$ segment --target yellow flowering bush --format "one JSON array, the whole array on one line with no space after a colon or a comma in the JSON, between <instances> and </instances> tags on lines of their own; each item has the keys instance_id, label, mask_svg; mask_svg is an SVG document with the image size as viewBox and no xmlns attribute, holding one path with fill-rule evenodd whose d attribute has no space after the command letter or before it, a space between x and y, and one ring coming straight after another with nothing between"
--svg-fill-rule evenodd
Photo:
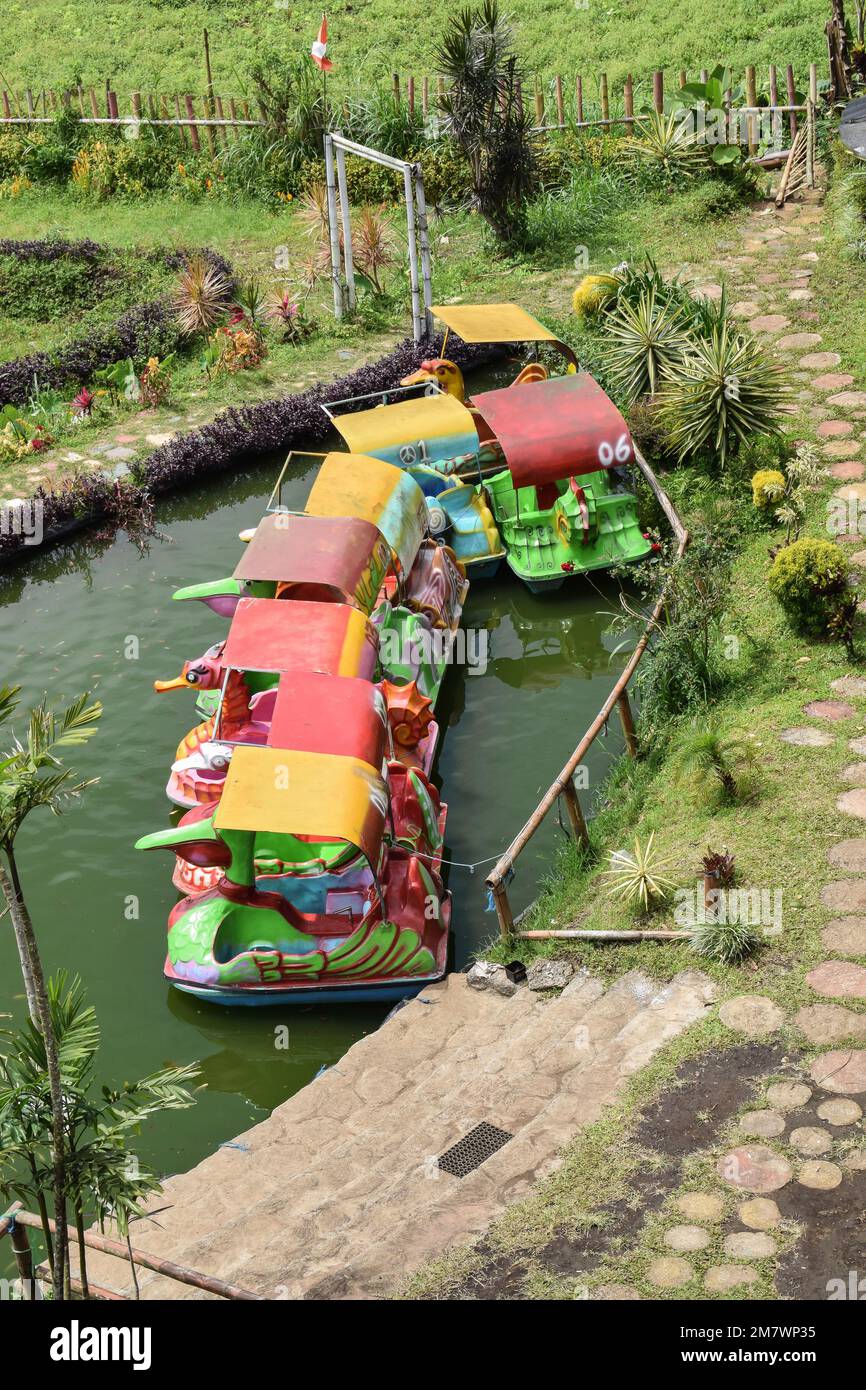
<instances>
[{"instance_id":1,"label":"yellow flowering bush","mask_svg":"<svg viewBox=\"0 0 866 1390\"><path fill-rule=\"evenodd\" d=\"M782 500L786 489L786 480L781 471L773 469L761 469L754 474L751 481L753 506L764 511Z\"/></svg>"},{"instance_id":2,"label":"yellow flowering bush","mask_svg":"<svg viewBox=\"0 0 866 1390\"><path fill-rule=\"evenodd\" d=\"M608 299L615 293L619 283L615 276L604 274L591 274L584 276L575 290L572 299L574 313L580 319L597 313Z\"/></svg>"}]
</instances>

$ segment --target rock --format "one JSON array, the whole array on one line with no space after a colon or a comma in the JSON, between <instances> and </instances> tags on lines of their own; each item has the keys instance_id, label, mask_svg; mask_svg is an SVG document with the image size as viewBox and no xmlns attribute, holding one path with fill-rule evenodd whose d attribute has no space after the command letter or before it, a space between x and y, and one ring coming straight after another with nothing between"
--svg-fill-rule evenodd
<instances>
[{"instance_id":1,"label":"rock","mask_svg":"<svg viewBox=\"0 0 866 1390\"><path fill-rule=\"evenodd\" d=\"M806 982L818 993L831 998L866 998L866 969L852 962L832 960L822 963L806 975Z\"/></svg>"},{"instance_id":2,"label":"rock","mask_svg":"<svg viewBox=\"0 0 866 1390\"><path fill-rule=\"evenodd\" d=\"M863 479L866 474L866 466L857 460L838 461L830 465L828 471L833 478L842 481Z\"/></svg>"},{"instance_id":3,"label":"rock","mask_svg":"<svg viewBox=\"0 0 866 1390\"><path fill-rule=\"evenodd\" d=\"M866 406L866 392L857 390L853 391L847 390L838 393L828 398L828 403L834 406L845 408L861 408Z\"/></svg>"},{"instance_id":4,"label":"rock","mask_svg":"<svg viewBox=\"0 0 866 1390\"><path fill-rule=\"evenodd\" d=\"M711 1238L709 1232L697 1225L680 1225L670 1228L664 1235L664 1242L670 1248L679 1252L696 1252L706 1247L710 1242Z\"/></svg>"},{"instance_id":5,"label":"rock","mask_svg":"<svg viewBox=\"0 0 866 1390\"><path fill-rule=\"evenodd\" d=\"M836 805L838 810L855 818L866 819L866 790L859 788L845 793L837 798Z\"/></svg>"},{"instance_id":6,"label":"rock","mask_svg":"<svg viewBox=\"0 0 866 1390\"><path fill-rule=\"evenodd\" d=\"M775 1254L777 1248L776 1241L766 1233L758 1231L731 1232L725 1239L723 1248L725 1253L735 1259L758 1259L767 1258Z\"/></svg>"},{"instance_id":7,"label":"rock","mask_svg":"<svg viewBox=\"0 0 866 1390\"><path fill-rule=\"evenodd\" d=\"M814 297L811 289L805 288L795 288L790 290L787 296L789 300L797 302L810 300Z\"/></svg>"},{"instance_id":8,"label":"rock","mask_svg":"<svg viewBox=\"0 0 866 1390\"><path fill-rule=\"evenodd\" d=\"M838 1098L823 1101L817 1108L817 1116L833 1126L848 1126L857 1122L862 1116L862 1110L859 1104L855 1101Z\"/></svg>"},{"instance_id":9,"label":"rock","mask_svg":"<svg viewBox=\"0 0 866 1390\"><path fill-rule=\"evenodd\" d=\"M842 1165L845 1170L850 1171L866 1171L866 1148L861 1148L849 1152L842 1160Z\"/></svg>"},{"instance_id":10,"label":"rock","mask_svg":"<svg viewBox=\"0 0 866 1390\"><path fill-rule=\"evenodd\" d=\"M647 1277L650 1283L659 1288L678 1288L689 1282L693 1275L692 1266L684 1259L672 1256L665 1256L652 1261L647 1270Z\"/></svg>"},{"instance_id":11,"label":"rock","mask_svg":"<svg viewBox=\"0 0 866 1390\"><path fill-rule=\"evenodd\" d=\"M802 1126L794 1129L789 1136L788 1142L796 1151L805 1156L812 1157L819 1157L832 1151L832 1136L824 1129L814 1126Z\"/></svg>"},{"instance_id":12,"label":"rock","mask_svg":"<svg viewBox=\"0 0 866 1390\"><path fill-rule=\"evenodd\" d=\"M822 335L814 332L800 332L789 335L778 340L776 345L778 349L785 351L816 346L822 341Z\"/></svg>"},{"instance_id":13,"label":"rock","mask_svg":"<svg viewBox=\"0 0 866 1390\"><path fill-rule=\"evenodd\" d=\"M848 421L828 419L819 424L815 434L821 439L842 439L850 437L854 432L854 425Z\"/></svg>"},{"instance_id":14,"label":"rock","mask_svg":"<svg viewBox=\"0 0 866 1390\"><path fill-rule=\"evenodd\" d=\"M731 313L737 317L748 318L760 313L760 306L756 301L737 301L731 308Z\"/></svg>"},{"instance_id":15,"label":"rock","mask_svg":"<svg viewBox=\"0 0 866 1390\"><path fill-rule=\"evenodd\" d=\"M854 752L860 755L866 755L866 737L852 738L848 742L849 748Z\"/></svg>"},{"instance_id":16,"label":"rock","mask_svg":"<svg viewBox=\"0 0 866 1390\"><path fill-rule=\"evenodd\" d=\"M836 869L843 869L848 873L866 873L866 840L858 834L850 840L841 840L827 850L827 858Z\"/></svg>"},{"instance_id":17,"label":"rock","mask_svg":"<svg viewBox=\"0 0 866 1390\"><path fill-rule=\"evenodd\" d=\"M850 374L829 372L812 379L811 385L814 390L829 392L836 392L853 384L854 378Z\"/></svg>"},{"instance_id":18,"label":"rock","mask_svg":"<svg viewBox=\"0 0 866 1390\"><path fill-rule=\"evenodd\" d=\"M728 1027L751 1038L763 1037L777 1030L784 1021L784 1012L769 999L761 996L742 995L726 1001L719 1009L720 1020Z\"/></svg>"},{"instance_id":19,"label":"rock","mask_svg":"<svg viewBox=\"0 0 866 1390\"><path fill-rule=\"evenodd\" d=\"M810 1070L811 1078L823 1089L837 1095L848 1095L866 1092L866 1052L860 1049L853 1048L825 1052L815 1059Z\"/></svg>"},{"instance_id":20,"label":"rock","mask_svg":"<svg viewBox=\"0 0 866 1390\"><path fill-rule=\"evenodd\" d=\"M724 1212L724 1203L722 1199L714 1194L703 1192L689 1192L677 1198L676 1204L681 1213L691 1220L698 1222L716 1223L720 1220Z\"/></svg>"},{"instance_id":21,"label":"rock","mask_svg":"<svg viewBox=\"0 0 866 1390\"><path fill-rule=\"evenodd\" d=\"M850 784L861 787L866 786L866 762L860 762L847 765L842 771L841 774L842 779Z\"/></svg>"},{"instance_id":22,"label":"rock","mask_svg":"<svg viewBox=\"0 0 866 1390\"><path fill-rule=\"evenodd\" d=\"M805 354L799 361L798 366L805 369L824 370L836 366L842 362L839 353L829 351Z\"/></svg>"},{"instance_id":23,"label":"rock","mask_svg":"<svg viewBox=\"0 0 866 1390\"><path fill-rule=\"evenodd\" d=\"M515 994L518 986L509 980L502 965L494 962L482 961L476 961L467 973L467 984L474 989L493 989L506 997Z\"/></svg>"},{"instance_id":24,"label":"rock","mask_svg":"<svg viewBox=\"0 0 866 1390\"><path fill-rule=\"evenodd\" d=\"M795 1016L794 1021L810 1042L819 1045L839 1043L845 1040L866 1041L866 1015L855 1013L838 1005L817 1004L800 1009Z\"/></svg>"},{"instance_id":25,"label":"rock","mask_svg":"<svg viewBox=\"0 0 866 1390\"><path fill-rule=\"evenodd\" d=\"M738 1216L744 1225L752 1229L761 1231L773 1228L781 1222L781 1214L778 1205L770 1198L753 1198L741 1204L737 1209Z\"/></svg>"},{"instance_id":26,"label":"rock","mask_svg":"<svg viewBox=\"0 0 866 1390\"><path fill-rule=\"evenodd\" d=\"M704 1286L707 1291L723 1293L742 1286L755 1282L758 1277L757 1273L754 1269L747 1266L731 1264L724 1264L710 1267L704 1277Z\"/></svg>"},{"instance_id":27,"label":"rock","mask_svg":"<svg viewBox=\"0 0 866 1390\"><path fill-rule=\"evenodd\" d=\"M836 679L831 682L831 687L835 692L848 697L866 697L866 678L851 675L847 675Z\"/></svg>"},{"instance_id":28,"label":"rock","mask_svg":"<svg viewBox=\"0 0 866 1390\"><path fill-rule=\"evenodd\" d=\"M817 718L833 722L853 717L856 713L855 708L845 701L818 700L808 703L803 707L803 711L808 717Z\"/></svg>"},{"instance_id":29,"label":"rock","mask_svg":"<svg viewBox=\"0 0 866 1390\"><path fill-rule=\"evenodd\" d=\"M843 913L855 913L866 907L866 879L849 879L828 883L821 891L821 904L833 911Z\"/></svg>"},{"instance_id":30,"label":"rock","mask_svg":"<svg viewBox=\"0 0 866 1390\"><path fill-rule=\"evenodd\" d=\"M592 1292L590 1296L592 1301L639 1301L641 1297L640 1293L631 1285L612 1283L598 1285Z\"/></svg>"},{"instance_id":31,"label":"rock","mask_svg":"<svg viewBox=\"0 0 866 1390\"><path fill-rule=\"evenodd\" d=\"M717 1171L720 1177L740 1189L756 1193L764 1193L777 1190L791 1181L793 1170L786 1159L767 1146L754 1144L739 1147L729 1152L718 1160Z\"/></svg>"},{"instance_id":32,"label":"rock","mask_svg":"<svg viewBox=\"0 0 866 1390\"><path fill-rule=\"evenodd\" d=\"M766 1138L775 1137L781 1134L785 1128L785 1121L782 1115L772 1109L749 1111L741 1117L738 1123L742 1132L748 1136Z\"/></svg>"},{"instance_id":33,"label":"rock","mask_svg":"<svg viewBox=\"0 0 866 1390\"><path fill-rule=\"evenodd\" d=\"M784 729L779 736L781 740L794 746L811 747L825 747L833 743L833 738L829 733L820 729L807 727L795 728Z\"/></svg>"},{"instance_id":34,"label":"rock","mask_svg":"<svg viewBox=\"0 0 866 1390\"><path fill-rule=\"evenodd\" d=\"M530 990L563 989L570 981L574 973L574 967L566 961L545 959L536 959L529 968L527 976L527 983Z\"/></svg>"},{"instance_id":35,"label":"rock","mask_svg":"<svg viewBox=\"0 0 866 1390\"><path fill-rule=\"evenodd\" d=\"M843 1175L842 1171L836 1164L820 1160L811 1160L802 1166L797 1176L797 1180L799 1184L812 1189L825 1190L832 1190L841 1183Z\"/></svg>"},{"instance_id":36,"label":"rock","mask_svg":"<svg viewBox=\"0 0 866 1390\"><path fill-rule=\"evenodd\" d=\"M804 1083L794 1082L782 1082L771 1085L767 1090L766 1097L772 1107L779 1110L799 1109L807 1104L812 1094L811 1088Z\"/></svg>"},{"instance_id":37,"label":"rock","mask_svg":"<svg viewBox=\"0 0 866 1390\"><path fill-rule=\"evenodd\" d=\"M859 452L861 445L854 440L848 439L837 439L832 442L823 444L823 452L827 458L836 459L843 459L847 453L855 453Z\"/></svg>"},{"instance_id":38,"label":"rock","mask_svg":"<svg viewBox=\"0 0 866 1390\"><path fill-rule=\"evenodd\" d=\"M764 314L750 319L748 326L750 331L755 334L780 332L790 325L790 319L782 314Z\"/></svg>"}]
</instances>

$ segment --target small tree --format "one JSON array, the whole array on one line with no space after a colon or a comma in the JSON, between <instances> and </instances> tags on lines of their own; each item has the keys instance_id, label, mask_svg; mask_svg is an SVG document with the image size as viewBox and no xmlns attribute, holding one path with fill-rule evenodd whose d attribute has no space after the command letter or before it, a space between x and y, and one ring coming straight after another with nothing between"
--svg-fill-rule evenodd
<instances>
[{"instance_id":1,"label":"small tree","mask_svg":"<svg viewBox=\"0 0 866 1390\"><path fill-rule=\"evenodd\" d=\"M67 746L83 744L94 732L103 708L99 702L88 705L88 694L83 694L57 717L44 702L31 710L26 738L22 743L16 737L10 750L0 758L0 886L6 901L16 941L31 1020L43 1041L52 1115L52 1185L57 1232L52 1262L54 1297L60 1301L66 1294L65 1278L67 1244L65 1146L60 1062L52 1025L49 996L34 928L24 897L15 850L16 836L29 815L40 806L59 816L67 799L76 798L97 779L73 783L71 770L63 767L56 750ZM19 686L0 688L0 725L9 720L18 705Z\"/></svg>"},{"instance_id":2,"label":"small tree","mask_svg":"<svg viewBox=\"0 0 866 1390\"><path fill-rule=\"evenodd\" d=\"M155 1111L184 1108L194 1103L185 1086L198 1075L196 1066L168 1068L114 1091L104 1085L96 1096L95 1063L100 1037L96 1016L77 977L68 982L64 971L48 982L51 1023L61 1068L66 1180L78 1237L79 1275L85 1299L89 1293L84 1231L87 1214L94 1215L101 1225L111 1218L128 1241L128 1223L142 1199L159 1187L158 1176L128 1153L128 1135ZM42 1220L44 1240L53 1269L57 1257L43 1191L52 1174L53 1117L43 1034L29 1020L18 1032L0 1031L7 1044L0 1052L0 1146L5 1172L0 1169L0 1191L7 1200L12 1196L36 1203Z\"/></svg>"},{"instance_id":3,"label":"small tree","mask_svg":"<svg viewBox=\"0 0 866 1390\"><path fill-rule=\"evenodd\" d=\"M447 81L442 106L445 128L458 145L469 163L475 204L498 240L506 246L519 240L525 223L524 202L536 185L536 160L531 137L531 119L520 98L520 85L523 75L514 52L511 27L500 15L497 0L485 0L478 10L466 8L452 19L437 55L437 65Z\"/></svg>"}]
</instances>

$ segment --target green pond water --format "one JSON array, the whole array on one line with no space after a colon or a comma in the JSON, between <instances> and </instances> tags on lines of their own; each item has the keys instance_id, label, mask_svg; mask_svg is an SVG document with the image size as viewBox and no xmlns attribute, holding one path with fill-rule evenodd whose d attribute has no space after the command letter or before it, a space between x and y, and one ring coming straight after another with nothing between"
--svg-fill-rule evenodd
<instances>
[{"instance_id":1,"label":"green pond water","mask_svg":"<svg viewBox=\"0 0 866 1390\"><path fill-rule=\"evenodd\" d=\"M143 1156L165 1174L184 1169L264 1116L381 1023L386 1010L367 1006L261 1010L212 1007L172 990L162 978L167 914L175 900L169 855L136 853L135 837L170 823L164 789L176 745L197 720L191 692L153 693L152 680L169 677L225 634L226 622L198 603L171 604L174 588L231 573L240 550L238 531L259 521L276 472L273 463L241 469L160 504L157 521L163 535L143 557L124 536L108 541L88 532L0 574L0 640L2 679L22 683L24 703L65 700L88 688L105 703L99 732L86 748L70 750L76 772L101 779L61 820L36 813L18 839L22 876L47 967L81 972L102 1027L101 1071L106 1082L138 1077L168 1063L200 1062L204 1087L193 1109L153 1119L137 1142ZM501 851L525 820L602 703L625 659L608 624L618 606L616 586L603 576L571 581L557 595L533 596L504 570L496 580L476 583L464 610L464 625L488 633L488 663L483 674L450 668L437 709L443 733L435 773L449 806L446 858L464 863L487 860ZM496 930L496 916L486 911L485 863L474 872L452 867L454 966L461 967ZM534 898L564 834L553 814L521 859L511 891L515 911ZM24 1015L18 964L8 924L0 925L0 1012ZM597 784L620 749L619 732L612 724L609 738L597 742L588 761L591 784ZM302 507L315 467L297 467L283 496L289 506ZM289 1027L288 1048L278 1048L282 1024Z\"/></svg>"}]
</instances>

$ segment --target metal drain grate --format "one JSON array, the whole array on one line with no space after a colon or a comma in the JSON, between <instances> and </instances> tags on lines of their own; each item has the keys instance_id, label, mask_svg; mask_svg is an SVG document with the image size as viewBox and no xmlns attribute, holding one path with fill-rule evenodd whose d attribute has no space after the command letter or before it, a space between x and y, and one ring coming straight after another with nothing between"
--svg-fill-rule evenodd
<instances>
[{"instance_id":1,"label":"metal drain grate","mask_svg":"<svg viewBox=\"0 0 866 1390\"><path fill-rule=\"evenodd\" d=\"M479 1166L508 1142L514 1136L510 1133L482 1121L462 1139L439 1157L437 1164L440 1169L457 1177L464 1177Z\"/></svg>"}]
</instances>

